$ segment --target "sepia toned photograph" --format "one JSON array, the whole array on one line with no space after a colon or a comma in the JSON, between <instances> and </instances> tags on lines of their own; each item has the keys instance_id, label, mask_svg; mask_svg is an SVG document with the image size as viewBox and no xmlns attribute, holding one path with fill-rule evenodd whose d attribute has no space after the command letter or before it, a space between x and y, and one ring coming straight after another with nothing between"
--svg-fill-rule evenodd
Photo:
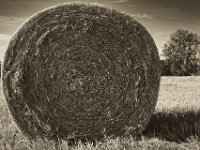
<instances>
[{"instance_id":1,"label":"sepia toned photograph","mask_svg":"<svg viewBox=\"0 0 200 150\"><path fill-rule=\"evenodd\" d=\"M200 0L82 0L78 1L72 0L0 0L0 84L0 150L200 150L200 16Z\"/></svg>"}]
</instances>

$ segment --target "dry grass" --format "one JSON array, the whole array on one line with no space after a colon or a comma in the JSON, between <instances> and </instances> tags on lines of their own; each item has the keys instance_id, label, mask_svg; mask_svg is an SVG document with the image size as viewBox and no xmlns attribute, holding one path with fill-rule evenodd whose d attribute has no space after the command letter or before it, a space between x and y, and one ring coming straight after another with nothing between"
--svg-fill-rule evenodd
<instances>
[{"instance_id":1,"label":"dry grass","mask_svg":"<svg viewBox=\"0 0 200 150\"><path fill-rule=\"evenodd\" d=\"M156 108L157 111L163 111L163 109L168 110L169 112L169 110L192 109L200 109L200 105L199 101L200 95L200 77L196 76L197 77L162 77L161 84L160 92L159 95L159 99Z\"/></svg>"},{"instance_id":2,"label":"dry grass","mask_svg":"<svg viewBox=\"0 0 200 150\"><path fill-rule=\"evenodd\" d=\"M200 85L200 77L162 77L161 83L161 87L158 104L157 103L156 111L151 121L146 130L146 135L140 140L135 140L132 138L122 138L110 139L108 138L104 141L97 142L95 147L91 144L85 144L79 143L73 147L69 147L67 141L60 141L59 145L53 142L39 140L37 141L31 141L21 134L21 133L17 128L8 111L7 106L4 99L1 90L0 97L0 149L14 149L19 150L30 149L36 150L47 149L52 150L56 149L71 150L107 150L114 150L118 149L122 150L126 149L145 150L199 150L200 148L200 143L198 140L199 136L200 138L199 129L200 131L199 122L200 115L199 111L200 105L198 101L199 97ZM191 133L197 136L190 137ZM159 135L160 138L155 137ZM189 125L196 124L193 126ZM154 130L156 132L151 132ZM157 129L156 131L155 126ZM161 138L164 140L159 139Z\"/></svg>"}]
</instances>

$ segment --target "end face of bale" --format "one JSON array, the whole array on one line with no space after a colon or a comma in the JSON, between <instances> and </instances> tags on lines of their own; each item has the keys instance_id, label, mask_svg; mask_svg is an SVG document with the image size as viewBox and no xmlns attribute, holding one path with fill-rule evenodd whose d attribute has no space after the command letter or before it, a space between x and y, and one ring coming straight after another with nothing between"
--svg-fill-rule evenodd
<instances>
[{"instance_id":1,"label":"end face of bale","mask_svg":"<svg viewBox=\"0 0 200 150\"><path fill-rule=\"evenodd\" d=\"M81 4L69 4L59 6L42 11L25 23L17 32L10 42L5 57L3 67L3 89L11 112L21 130L30 137L35 138L38 136L46 137L50 139L58 137L64 139L72 137L100 137L106 135L118 136L132 134L137 135L145 126L149 120L155 107L158 96L160 77L158 51L152 38L143 26L127 15L103 7Z\"/></svg>"}]
</instances>

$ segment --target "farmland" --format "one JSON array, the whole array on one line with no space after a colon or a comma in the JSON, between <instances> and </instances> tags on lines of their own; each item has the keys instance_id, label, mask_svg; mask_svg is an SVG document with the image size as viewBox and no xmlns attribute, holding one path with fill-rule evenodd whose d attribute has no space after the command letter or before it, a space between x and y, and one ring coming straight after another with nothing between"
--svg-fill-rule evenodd
<instances>
[{"instance_id":1,"label":"farmland","mask_svg":"<svg viewBox=\"0 0 200 150\"><path fill-rule=\"evenodd\" d=\"M141 150L146 149L150 150L181 149L186 150L184 149L199 150L200 148L200 143L197 138L200 138L200 104L199 100L200 96L200 77L193 76L195 77L162 77L160 90L159 97L155 112L151 119L149 124L142 134L140 140L136 140L131 137L123 138L114 138L116 139L107 138L103 141L97 142L95 147L91 144L85 144L79 143L73 147L68 146L67 141L60 141L60 144L54 143L53 141L39 140L35 141L31 141L20 132L14 122L9 112L1 88L0 93L0 149L4 150L5 149L14 149L18 150L29 149L33 149L37 150L44 149L73 149L79 150L90 149L98 150L109 149L135 149Z\"/></svg>"}]
</instances>

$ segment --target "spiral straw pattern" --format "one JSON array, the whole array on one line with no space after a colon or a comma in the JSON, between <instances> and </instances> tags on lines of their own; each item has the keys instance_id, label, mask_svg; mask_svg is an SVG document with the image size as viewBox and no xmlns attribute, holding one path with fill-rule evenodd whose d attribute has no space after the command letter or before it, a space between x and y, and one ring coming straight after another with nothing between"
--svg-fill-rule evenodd
<instances>
[{"instance_id":1,"label":"spiral straw pattern","mask_svg":"<svg viewBox=\"0 0 200 150\"><path fill-rule=\"evenodd\" d=\"M25 134L32 138L41 137L66 139L73 137L92 137L96 138L106 135L110 136L133 135L137 135L145 126L148 122L155 107L158 96L160 77L158 52L154 42L150 35L142 25L129 16L107 8L92 5L75 3L61 5L47 9L37 14L24 23L15 34L9 44L5 57L3 67L3 88L11 113L19 127Z\"/></svg>"}]
</instances>

